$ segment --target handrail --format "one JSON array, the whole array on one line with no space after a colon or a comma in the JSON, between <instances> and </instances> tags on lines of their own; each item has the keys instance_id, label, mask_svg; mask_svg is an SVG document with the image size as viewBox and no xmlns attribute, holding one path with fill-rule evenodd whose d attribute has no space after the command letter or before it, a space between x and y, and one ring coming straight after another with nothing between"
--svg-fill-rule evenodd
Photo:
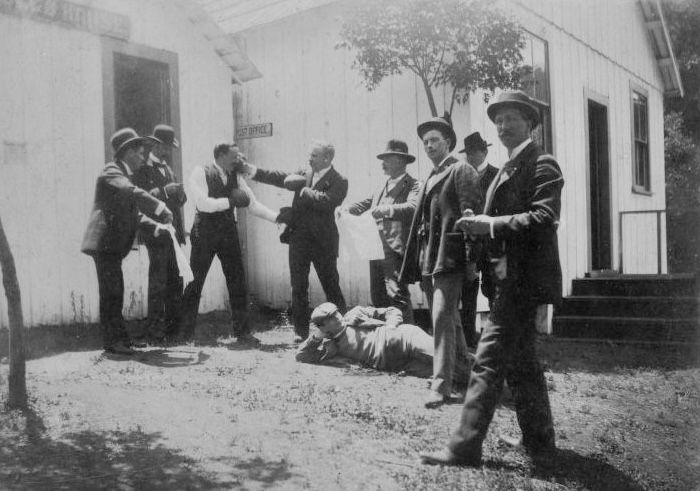
<instances>
[{"instance_id":1,"label":"handrail","mask_svg":"<svg viewBox=\"0 0 700 491\"><path fill-rule=\"evenodd\" d=\"M661 214L666 214L667 210L665 209L658 209L654 210L639 210L619 211L619 270L622 275L623 271L623 215L640 214L656 214L657 248L657 268L658 274L662 274L661 231Z\"/></svg>"}]
</instances>

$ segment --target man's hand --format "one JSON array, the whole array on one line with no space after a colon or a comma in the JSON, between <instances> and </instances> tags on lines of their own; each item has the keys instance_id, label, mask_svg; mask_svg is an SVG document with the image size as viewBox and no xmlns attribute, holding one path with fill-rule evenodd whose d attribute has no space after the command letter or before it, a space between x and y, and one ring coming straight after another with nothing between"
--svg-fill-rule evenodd
<instances>
[{"instance_id":1,"label":"man's hand","mask_svg":"<svg viewBox=\"0 0 700 491\"><path fill-rule=\"evenodd\" d=\"M376 207L371 209L370 212L375 219L379 219L389 217L390 215L391 210L389 206L387 205L380 205Z\"/></svg>"},{"instance_id":2,"label":"man's hand","mask_svg":"<svg viewBox=\"0 0 700 491\"><path fill-rule=\"evenodd\" d=\"M335 217L338 218L342 215L344 214L348 214L349 213L349 209L347 206L343 206L341 207L337 207L335 210Z\"/></svg>"},{"instance_id":3,"label":"man's hand","mask_svg":"<svg viewBox=\"0 0 700 491\"><path fill-rule=\"evenodd\" d=\"M290 207L282 207L280 210L276 220L277 223L285 224L289 225L291 223L292 217L292 208Z\"/></svg>"},{"instance_id":4,"label":"man's hand","mask_svg":"<svg viewBox=\"0 0 700 491\"><path fill-rule=\"evenodd\" d=\"M167 224L171 224L173 221L173 213L165 206L160 215L162 222L163 223Z\"/></svg>"},{"instance_id":5,"label":"man's hand","mask_svg":"<svg viewBox=\"0 0 700 491\"><path fill-rule=\"evenodd\" d=\"M320 361L324 361L333 358L338 352L338 348L336 343L331 339L324 339L321 344L321 350L323 354Z\"/></svg>"},{"instance_id":6,"label":"man's hand","mask_svg":"<svg viewBox=\"0 0 700 491\"><path fill-rule=\"evenodd\" d=\"M301 189L306 186L306 179L304 176L293 174L285 178L284 183L285 188L291 191L296 191Z\"/></svg>"},{"instance_id":7,"label":"man's hand","mask_svg":"<svg viewBox=\"0 0 700 491\"><path fill-rule=\"evenodd\" d=\"M184 196L184 189L182 184L173 182L168 184L164 187L167 197L177 197L178 200L182 200Z\"/></svg>"},{"instance_id":8,"label":"man's hand","mask_svg":"<svg viewBox=\"0 0 700 491\"><path fill-rule=\"evenodd\" d=\"M492 217L482 214L482 215L462 217L455 222L455 229L463 232L467 234L476 236L483 235L490 235Z\"/></svg>"}]
</instances>

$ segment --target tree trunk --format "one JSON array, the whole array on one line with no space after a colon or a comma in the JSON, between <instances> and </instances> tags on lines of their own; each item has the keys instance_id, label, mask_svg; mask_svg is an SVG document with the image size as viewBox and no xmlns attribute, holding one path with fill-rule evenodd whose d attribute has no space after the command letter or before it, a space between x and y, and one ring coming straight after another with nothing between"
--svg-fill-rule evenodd
<instances>
[{"instance_id":1,"label":"tree trunk","mask_svg":"<svg viewBox=\"0 0 700 491\"><path fill-rule=\"evenodd\" d=\"M427 79L421 76L421 79L426 92L427 97L432 116L436 117L438 116L436 107L431 87Z\"/></svg>"},{"instance_id":2,"label":"tree trunk","mask_svg":"<svg viewBox=\"0 0 700 491\"><path fill-rule=\"evenodd\" d=\"M21 409L26 407L27 398L25 368L25 361L23 339L23 318L21 304L21 297L19 285L17 278L14 260L5 234L4 227L0 218L0 266L2 270L3 281L8 307L9 329L9 352L10 360L8 384L9 388L8 407L12 409Z\"/></svg>"}]
</instances>

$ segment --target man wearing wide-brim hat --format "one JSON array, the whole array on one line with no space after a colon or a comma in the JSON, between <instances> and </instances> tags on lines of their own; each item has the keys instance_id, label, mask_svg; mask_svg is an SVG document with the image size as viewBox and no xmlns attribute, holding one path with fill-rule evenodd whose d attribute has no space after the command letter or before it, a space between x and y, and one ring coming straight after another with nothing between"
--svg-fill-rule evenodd
<instances>
[{"instance_id":1,"label":"man wearing wide-brim hat","mask_svg":"<svg viewBox=\"0 0 700 491\"><path fill-rule=\"evenodd\" d=\"M162 341L166 336L172 337L177 329L180 305L182 299L183 287L172 241L169 236L154 237L150 234L142 234L142 238L148 252L149 260L148 305L148 315L146 332L155 341ZM182 184L177 182L172 167L172 151L180 148L173 126L158 123L154 128L151 135L147 137L152 144L146 163L134 175L134 183L165 203L174 214L173 225L178 243L185 244L185 238L182 215L182 207L187 200Z\"/></svg>"},{"instance_id":2,"label":"man wearing wide-brim hat","mask_svg":"<svg viewBox=\"0 0 700 491\"><path fill-rule=\"evenodd\" d=\"M538 307L543 304L558 303L561 297L561 274L556 233L561 206L561 192L564 182L560 168L553 156L545 153L531 138L531 132L540 123L536 104L523 92L502 92L487 109L487 114L496 126L500 140L508 150L509 160L501 169L488 190L483 214L460 219L456 226L466 233L485 238L486 246L482 263L485 267L486 292L491 304L490 317L482 331L459 425L447 448L439 452L422 454L423 463L434 464L480 466L482 456L482 444L493 416L505 378L513 392L518 420L522 433L521 442L504 441L516 445L535 457L550 455L555 447L554 430L546 383L541 366L535 354L535 321Z\"/></svg>"},{"instance_id":3,"label":"man wearing wide-brim hat","mask_svg":"<svg viewBox=\"0 0 700 491\"><path fill-rule=\"evenodd\" d=\"M456 222L464 212L479 212L481 208L481 198L478 188L478 174L468 163L459 161L450 154L456 145L456 136L449 119L436 117L419 125L417 131L425 150L433 165L433 169L427 181L421 188L411 226L405 255L400 276L400 281L413 282L420 281L430 307L435 347L433 376L430 393L425 402L426 407L437 407L449 401L452 393L455 361L466 357L467 347L460 323L459 304L463 280L473 281L475 268L472 258L466 255L464 234L454 228Z\"/></svg>"},{"instance_id":4,"label":"man wearing wide-brim hat","mask_svg":"<svg viewBox=\"0 0 700 491\"><path fill-rule=\"evenodd\" d=\"M102 327L104 348L108 352L126 355L133 354L122 316L124 285L121 263L131 249L138 228L151 235L168 233L160 223L172 223L173 215L164 202L156 198L146 191L133 184L132 177L144 163L144 147L146 140L130 128L124 128L114 133L110 140L114 153L114 161L107 163L97 179L93 210L81 246L81 251L93 257L96 265L100 300L100 320ZM146 215L154 216L153 220Z\"/></svg>"},{"instance_id":5,"label":"man wearing wide-brim hat","mask_svg":"<svg viewBox=\"0 0 700 491\"><path fill-rule=\"evenodd\" d=\"M375 219L384 250L384 259L370 261L370 285L371 299L374 307L395 307L401 310L406 323L413 324L413 310L407 282L399 281L398 277L406 247L410 225L415 210L421 183L406 172L407 165L415 162L415 157L408 152L408 146L404 141L393 139L387 143L385 151L377 155L387 179L372 195L347 207L337 209L338 213L348 212L354 215L359 215L369 211Z\"/></svg>"}]
</instances>

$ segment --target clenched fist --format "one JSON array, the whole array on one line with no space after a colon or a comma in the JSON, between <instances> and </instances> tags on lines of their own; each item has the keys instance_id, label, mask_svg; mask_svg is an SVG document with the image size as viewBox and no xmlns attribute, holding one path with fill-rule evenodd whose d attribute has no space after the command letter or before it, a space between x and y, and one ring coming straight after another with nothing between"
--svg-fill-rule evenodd
<instances>
[{"instance_id":1,"label":"clenched fist","mask_svg":"<svg viewBox=\"0 0 700 491\"><path fill-rule=\"evenodd\" d=\"M291 191L296 191L301 189L306 186L306 179L304 176L293 174L284 179L284 184L285 188Z\"/></svg>"},{"instance_id":2,"label":"clenched fist","mask_svg":"<svg viewBox=\"0 0 700 491\"><path fill-rule=\"evenodd\" d=\"M241 208L249 206L250 202L250 198L246 192L240 189L236 188L231 191L229 199L230 204L231 208Z\"/></svg>"}]
</instances>

